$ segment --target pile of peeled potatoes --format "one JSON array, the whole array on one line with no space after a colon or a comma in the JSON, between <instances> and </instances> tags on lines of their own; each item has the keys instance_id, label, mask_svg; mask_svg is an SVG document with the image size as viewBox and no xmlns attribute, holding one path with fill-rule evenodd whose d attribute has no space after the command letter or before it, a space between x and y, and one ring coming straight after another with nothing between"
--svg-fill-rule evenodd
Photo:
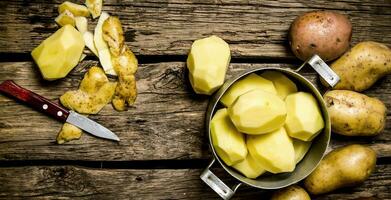
<instances>
[{"instance_id":1,"label":"pile of peeled potatoes","mask_svg":"<svg viewBox=\"0 0 391 200\"><path fill-rule=\"evenodd\" d=\"M324 128L324 122L316 101L311 94L299 91L294 83L281 73L268 70L265 74L251 74L233 84L220 100L222 108L215 113L211 122L211 133L213 146L221 160L249 178L257 178L265 172L276 173L293 171L294 167L305 155L311 144L311 140ZM289 43L292 51L297 58L304 61L316 54L329 63L333 71L340 77L340 81L335 87L324 94L324 98L330 116L332 133L347 136L374 136L383 132L386 122L386 106L378 99L359 93L369 88L380 78L391 73L391 50L386 45L371 41L363 41L350 48L350 43L352 36L352 24L346 15L330 11L316 11L306 13L296 18L291 25L289 32ZM307 192L315 195L327 193L340 188L358 185L367 179L374 170L376 163L376 152L369 147L357 143L335 149L326 155L315 170L303 181L304 188L294 185L275 192L271 199L311 199ZM222 39L216 36L212 36L194 41L187 60L190 82L195 92L199 94L211 95L223 85L231 56L229 45ZM283 152L285 156L280 158L275 151ZM322 79L322 84L328 86Z\"/></svg>"}]
</instances>

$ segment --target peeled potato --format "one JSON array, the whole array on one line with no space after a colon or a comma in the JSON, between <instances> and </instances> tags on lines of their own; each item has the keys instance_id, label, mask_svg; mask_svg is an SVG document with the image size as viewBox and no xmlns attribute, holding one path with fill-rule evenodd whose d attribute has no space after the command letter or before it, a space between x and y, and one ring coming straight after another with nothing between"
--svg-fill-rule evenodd
<instances>
[{"instance_id":1,"label":"peeled potato","mask_svg":"<svg viewBox=\"0 0 391 200\"><path fill-rule=\"evenodd\" d=\"M231 58L229 45L222 39L216 36L212 36L205 38L194 41L187 59L187 67L189 70L189 76L190 82L195 92L199 94L205 94L209 95L216 91L224 82L226 71L228 67Z\"/></svg>"},{"instance_id":2,"label":"peeled potato","mask_svg":"<svg viewBox=\"0 0 391 200\"><path fill-rule=\"evenodd\" d=\"M80 33L73 26L69 25L65 25L57 31L52 35L46 39L37 47L31 52L32 57L37 64L44 79L49 80L53 80L65 77L78 63L83 51L84 47L84 41Z\"/></svg>"},{"instance_id":3,"label":"peeled potato","mask_svg":"<svg viewBox=\"0 0 391 200\"><path fill-rule=\"evenodd\" d=\"M276 90L277 94L280 98L285 99L287 95L294 93L298 91L296 84L292 81L286 76L283 73L275 71L267 71L263 73L262 72L261 76L268 80L272 81Z\"/></svg>"},{"instance_id":4,"label":"peeled potato","mask_svg":"<svg viewBox=\"0 0 391 200\"><path fill-rule=\"evenodd\" d=\"M233 84L224 94L220 100L222 104L223 104L228 107L229 106L234 102L237 97L253 89L261 89L268 92L275 94L277 93L275 88L272 82L254 73L251 74Z\"/></svg>"},{"instance_id":5,"label":"peeled potato","mask_svg":"<svg viewBox=\"0 0 391 200\"><path fill-rule=\"evenodd\" d=\"M247 154L247 150L244 135L237 130L232 123L229 118L226 107L217 111L213 117L211 121L211 130L212 143L217 153L222 160L229 166L231 166L242 161L246 158Z\"/></svg>"},{"instance_id":6,"label":"peeled potato","mask_svg":"<svg viewBox=\"0 0 391 200\"><path fill-rule=\"evenodd\" d=\"M279 98L276 94L269 93L259 89L254 89L238 97L234 102L228 109L229 114L232 121L235 125L237 129L241 132L249 134L262 134L270 132L278 129L283 126L286 116L286 107L284 101Z\"/></svg>"},{"instance_id":7,"label":"peeled potato","mask_svg":"<svg viewBox=\"0 0 391 200\"><path fill-rule=\"evenodd\" d=\"M247 144L248 150L252 157L266 170L273 173L290 172L294 171L295 165L295 153L293 144L291 139L288 135L283 127L277 130L267 134L252 136L247 136Z\"/></svg>"},{"instance_id":8,"label":"peeled potato","mask_svg":"<svg viewBox=\"0 0 391 200\"><path fill-rule=\"evenodd\" d=\"M285 100L287 108L287 116L286 120L285 127L290 137L291 137L305 141L310 141L320 133L324 126L324 122L322 116L322 114L319 108L316 100L312 94L304 92L298 92L287 96Z\"/></svg>"},{"instance_id":9,"label":"peeled potato","mask_svg":"<svg viewBox=\"0 0 391 200\"><path fill-rule=\"evenodd\" d=\"M75 16L81 16L88 17L90 14L87 8L87 7L67 1L65 1L58 7L58 11L60 15L62 13L66 10L68 10Z\"/></svg>"},{"instance_id":10,"label":"peeled potato","mask_svg":"<svg viewBox=\"0 0 391 200\"><path fill-rule=\"evenodd\" d=\"M72 26L75 26L75 19L73 15L69 10L65 10L65 11L60 14L60 15L55 18L56 23L61 26L64 26L68 24Z\"/></svg>"},{"instance_id":11,"label":"peeled potato","mask_svg":"<svg viewBox=\"0 0 391 200\"><path fill-rule=\"evenodd\" d=\"M240 172L248 178L250 178L254 179L266 172L266 170L251 156L248 152L246 159L232 166L234 168Z\"/></svg>"},{"instance_id":12,"label":"peeled potato","mask_svg":"<svg viewBox=\"0 0 391 200\"><path fill-rule=\"evenodd\" d=\"M311 141L308 142L296 139L292 139L295 152L295 163L298 163L303 159L305 155L308 151L312 143Z\"/></svg>"}]
</instances>

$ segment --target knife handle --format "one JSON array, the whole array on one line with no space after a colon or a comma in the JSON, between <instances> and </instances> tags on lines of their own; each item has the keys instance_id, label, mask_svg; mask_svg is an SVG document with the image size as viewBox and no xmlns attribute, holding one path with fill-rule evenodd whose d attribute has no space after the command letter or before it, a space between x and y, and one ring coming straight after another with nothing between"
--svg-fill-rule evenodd
<instances>
[{"instance_id":1,"label":"knife handle","mask_svg":"<svg viewBox=\"0 0 391 200\"><path fill-rule=\"evenodd\" d=\"M46 114L62 122L66 122L66 120L70 112L60 106L41 96L18 85L14 82L11 80L6 80L0 84L0 91L12 97L13 97L30 106L41 112Z\"/></svg>"}]
</instances>

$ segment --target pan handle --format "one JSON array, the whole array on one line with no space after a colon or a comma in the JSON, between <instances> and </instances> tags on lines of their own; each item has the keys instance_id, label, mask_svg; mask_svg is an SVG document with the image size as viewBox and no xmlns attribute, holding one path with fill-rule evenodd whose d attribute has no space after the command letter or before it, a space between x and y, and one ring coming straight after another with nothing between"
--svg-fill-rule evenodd
<instances>
[{"instance_id":1,"label":"pan handle","mask_svg":"<svg viewBox=\"0 0 391 200\"><path fill-rule=\"evenodd\" d=\"M333 87L338 83L340 79L338 75L317 55L315 54L305 62L298 68L295 71L297 72L301 70L306 64L309 64L331 87Z\"/></svg>"},{"instance_id":2,"label":"pan handle","mask_svg":"<svg viewBox=\"0 0 391 200\"><path fill-rule=\"evenodd\" d=\"M201 179L212 189L221 197L225 200L229 200L231 198L242 183L239 183L235 185L232 189L226 185L223 181L216 176L210 169L214 163L215 162L215 158L213 158L213 159L209 165L207 167L202 173L200 176Z\"/></svg>"}]
</instances>

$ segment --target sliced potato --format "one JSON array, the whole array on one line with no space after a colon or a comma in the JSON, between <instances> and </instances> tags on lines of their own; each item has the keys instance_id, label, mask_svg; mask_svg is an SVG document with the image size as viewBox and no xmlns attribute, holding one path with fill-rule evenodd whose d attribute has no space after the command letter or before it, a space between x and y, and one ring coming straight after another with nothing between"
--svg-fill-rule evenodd
<instances>
[{"instance_id":1,"label":"sliced potato","mask_svg":"<svg viewBox=\"0 0 391 200\"><path fill-rule=\"evenodd\" d=\"M63 13L65 10L69 10L74 16L81 16L88 17L90 14L86 6L81 5L77 4L68 1L64 1L58 8L58 10L59 14Z\"/></svg>"},{"instance_id":2,"label":"sliced potato","mask_svg":"<svg viewBox=\"0 0 391 200\"><path fill-rule=\"evenodd\" d=\"M254 73L251 74L233 84L224 94L220 100L222 104L228 107L229 106L234 102L237 97L253 89L260 89L270 93L277 94L277 92L272 82Z\"/></svg>"},{"instance_id":3,"label":"sliced potato","mask_svg":"<svg viewBox=\"0 0 391 200\"><path fill-rule=\"evenodd\" d=\"M103 26L104 21L108 19L111 16L107 13L103 11L102 13L95 28L94 39L95 46L97 50L99 59L102 66L106 74L114 75L115 76L117 75L113 67L111 55L107 44L103 38L102 26Z\"/></svg>"},{"instance_id":4,"label":"sliced potato","mask_svg":"<svg viewBox=\"0 0 391 200\"><path fill-rule=\"evenodd\" d=\"M232 123L229 118L226 107L217 111L213 117L211 121L210 132L211 130L212 143L217 153L222 160L229 166L231 166L242 161L246 158L247 154L247 149L245 141L244 135L237 130Z\"/></svg>"},{"instance_id":5,"label":"sliced potato","mask_svg":"<svg viewBox=\"0 0 391 200\"><path fill-rule=\"evenodd\" d=\"M101 14L101 12L103 4L102 0L86 0L85 4L87 7L89 11L94 19L100 16Z\"/></svg>"},{"instance_id":6,"label":"sliced potato","mask_svg":"<svg viewBox=\"0 0 391 200\"><path fill-rule=\"evenodd\" d=\"M85 44L89 50L90 49L98 58L98 53L96 48L95 45L94 41L94 37L93 33L92 33L88 31L83 33L83 37Z\"/></svg>"},{"instance_id":7,"label":"sliced potato","mask_svg":"<svg viewBox=\"0 0 391 200\"><path fill-rule=\"evenodd\" d=\"M68 24L74 27L75 25L75 19L72 13L68 10L63 10L65 11L60 14L55 19L56 23L61 26L64 26Z\"/></svg>"},{"instance_id":8,"label":"sliced potato","mask_svg":"<svg viewBox=\"0 0 391 200\"><path fill-rule=\"evenodd\" d=\"M75 23L76 27L79 31L80 32L83 34L88 31L88 21L86 17L77 16L79 17L75 17Z\"/></svg>"}]
</instances>

